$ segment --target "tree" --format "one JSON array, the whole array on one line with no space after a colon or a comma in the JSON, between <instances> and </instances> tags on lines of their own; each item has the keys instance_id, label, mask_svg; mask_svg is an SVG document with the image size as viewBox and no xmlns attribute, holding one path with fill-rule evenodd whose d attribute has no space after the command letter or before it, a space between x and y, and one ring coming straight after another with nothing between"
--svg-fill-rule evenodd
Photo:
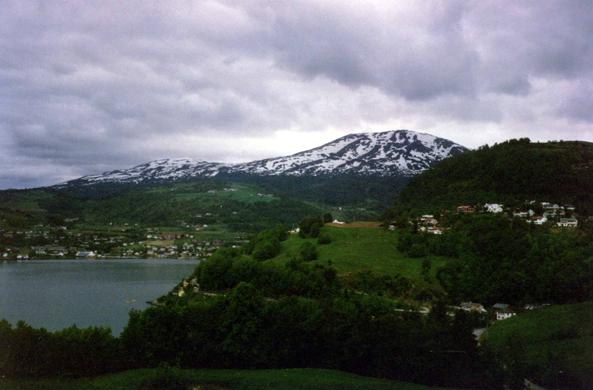
<instances>
[{"instance_id":1,"label":"tree","mask_svg":"<svg viewBox=\"0 0 593 390\"><path fill-rule=\"evenodd\" d=\"M408 253L408 256L412 258L418 258L426 256L426 249L424 245L420 244L413 244L410 249Z\"/></svg>"},{"instance_id":2,"label":"tree","mask_svg":"<svg viewBox=\"0 0 593 390\"><path fill-rule=\"evenodd\" d=\"M431 263L430 259L427 259L425 258L422 263L422 274L425 280L428 281L429 279L430 271L431 267Z\"/></svg>"},{"instance_id":3,"label":"tree","mask_svg":"<svg viewBox=\"0 0 593 390\"><path fill-rule=\"evenodd\" d=\"M323 216L323 223L331 223L333 221L333 217L331 213L325 213Z\"/></svg>"},{"instance_id":4,"label":"tree","mask_svg":"<svg viewBox=\"0 0 593 390\"><path fill-rule=\"evenodd\" d=\"M326 245L330 243L331 243L331 238L329 234L325 232L321 232L319 235L318 240L319 241L317 241L319 245Z\"/></svg>"},{"instance_id":5,"label":"tree","mask_svg":"<svg viewBox=\"0 0 593 390\"><path fill-rule=\"evenodd\" d=\"M319 236L320 232L320 225L317 223L315 223L311 225L310 232L311 237L316 238Z\"/></svg>"},{"instance_id":6,"label":"tree","mask_svg":"<svg viewBox=\"0 0 593 390\"><path fill-rule=\"evenodd\" d=\"M270 259L278 255L281 250L281 246L279 240L275 239L269 239L261 242L256 245L251 256L258 261L262 261Z\"/></svg>"},{"instance_id":7,"label":"tree","mask_svg":"<svg viewBox=\"0 0 593 390\"><path fill-rule=\"evenodd\" d=\"M300 231L302 231L304 235L309 235L311 232L312 225L317 224L320 228L323 224L322 220L319 215L309 215L301 220L299 227Z\"/></svg>"},{"instance_id":8,"label":"tree","mask_svg":"<svg viewBox=\"0 0 593 390\"><path fill-rule=\"evenodd\" d=\"M301 245L300 250L300 254L301 258L305 261L312 261L317 259L317 250L315 245L310 242L305 242Z\"/></svg>"}]
</instances>

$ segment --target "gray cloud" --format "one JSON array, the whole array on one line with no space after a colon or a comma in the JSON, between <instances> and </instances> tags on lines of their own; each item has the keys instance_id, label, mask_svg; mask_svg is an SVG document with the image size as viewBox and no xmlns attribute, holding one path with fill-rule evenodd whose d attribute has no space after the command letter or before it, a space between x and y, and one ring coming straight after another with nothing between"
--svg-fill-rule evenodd
<instances>
[{"instance_id":1,"label":"gray cloud","mask_svg":"<svg viewBox=\"0 0 593 390\"><path fill-rule=\"evenodd\" d=\"M405 128L447 137L471 147L523 135L538 140L563 138L593 140L592 129L593 10L588 1L486 1L478 2L429 0L415 3L312 1L215 0L211 1L175 0L164 2L110 0L97 3L75 1L5 0L0 18L0 163L0 188L47 185L84 175L129 166L164 157L194 157L214 161L247 160L297 152L348 133Z\"/></svg>"}]
</instances>

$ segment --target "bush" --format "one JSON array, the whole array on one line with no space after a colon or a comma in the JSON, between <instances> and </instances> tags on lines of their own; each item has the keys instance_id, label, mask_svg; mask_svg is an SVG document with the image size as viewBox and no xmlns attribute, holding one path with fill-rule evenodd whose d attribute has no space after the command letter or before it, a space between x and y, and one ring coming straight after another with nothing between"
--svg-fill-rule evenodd
<instances>
[{"instance_id":1,"label":"bush","mask_svg":"<svg viewBox=\"0 0 593 390\"><path fill-rule=\"evenodd\" d=\"M319 234L318 241L317 241L319 245L326 245L331 243L331 238L327 233L323 232Z\"/></svg>"},{"instance_id":2,"label":"bush","mask_svg":"<svg viewBox=\"0 0 593 390\"><path fill-rule=\"evenodd\" d=\"M281 246L279 241L276 238L267 240L261 242L256 245L252 253L252 257L258 261L262 261L270 259L278 255L281 250Z\"/></svg>"},{"instance_id":3,"label":"bush","mask_svg":"<svg viewBox=\"0 0 593 390\"><path fill-rule=\"evenodd\" d=\"M426 256L426 248L421 244L413 244L408 253L408 256L412 258L418 258Z\"/></svg>"},{"instance_id":4,"label":"bush","mask_svg":"<svg viewBox=\"0 0 593 390\"><path fill-rule=\"evenodd\" d=\"M310 232L310 236L314 238L317 238L320 234L320 225L317 223L313 223L315 224L311 225Z\"/></svg>"},{"instance_id":5,"label":"bush","mask_svg":"<svg viewBox=\"0 0 593 390\"><path fill-rule=\"evenodd\" d=\"M300 250L300 255L304 262L305 261L313 261L317 259L317 250L315 245L309 242L306 242L301 245Z\"/></svg>"},{"instance_id":6,"label":"bush","mask_svg":"<svg viewBox=\"0 0 593 390\"><path fill-rule=\"evenodd\" d=\"M299 225L300 232L301 232L306 236L310 234L311 234L312 227L315 223L316 224L320 227L324 225L323 224L321 217L317 215L311 215L304 218L301 221Z\"/></svg>"}]
</instances>

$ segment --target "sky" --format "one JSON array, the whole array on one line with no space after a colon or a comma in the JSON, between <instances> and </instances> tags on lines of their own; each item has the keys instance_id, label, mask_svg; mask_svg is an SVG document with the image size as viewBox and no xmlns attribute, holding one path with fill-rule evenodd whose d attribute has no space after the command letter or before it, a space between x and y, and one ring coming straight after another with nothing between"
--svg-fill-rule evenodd
<instances>
[{"instance_id":1,"label":"sky","mask_svg":"<svg viewBox=\"0 0 593 390\"><path fill-rule=\"evenodd\" d=\"M578 140L593 142L593 8L589 0L403 1L267 0L125 0L78 1L66 0L0 0L0 189L47 186L90 174L130 167L160 158L190 158L231 163L288 155L322 145L347 134L405 129L440 136L471 148L527 136L533 141Z\"/></svg>"}]
</instances>

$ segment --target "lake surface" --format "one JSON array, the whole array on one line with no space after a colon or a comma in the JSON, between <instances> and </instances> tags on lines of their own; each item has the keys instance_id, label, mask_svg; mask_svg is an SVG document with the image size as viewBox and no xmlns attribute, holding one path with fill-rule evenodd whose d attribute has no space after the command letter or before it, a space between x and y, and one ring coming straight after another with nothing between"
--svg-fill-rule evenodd
<instances>
[{"instance_id":1,"label":"lake surface","mask_svg":"<svg viewBox=\"0 0 593 390\"><path fill-rule=\"evenodd\" d=\"M148 307L145 301L154 300L167 293L184 278L191 274L200 261L194 260L154 259L79 259L75 260L33 260L14 262L0 262L0 319L5 318L15 327L17 321L22 320L36 328L43 327L50 331L60 330L75 324L79 327L98 326L110 327L115 335L120 334L127 323L129 311L133 309L144 309Z\"/></svg>"}]
</instances>

